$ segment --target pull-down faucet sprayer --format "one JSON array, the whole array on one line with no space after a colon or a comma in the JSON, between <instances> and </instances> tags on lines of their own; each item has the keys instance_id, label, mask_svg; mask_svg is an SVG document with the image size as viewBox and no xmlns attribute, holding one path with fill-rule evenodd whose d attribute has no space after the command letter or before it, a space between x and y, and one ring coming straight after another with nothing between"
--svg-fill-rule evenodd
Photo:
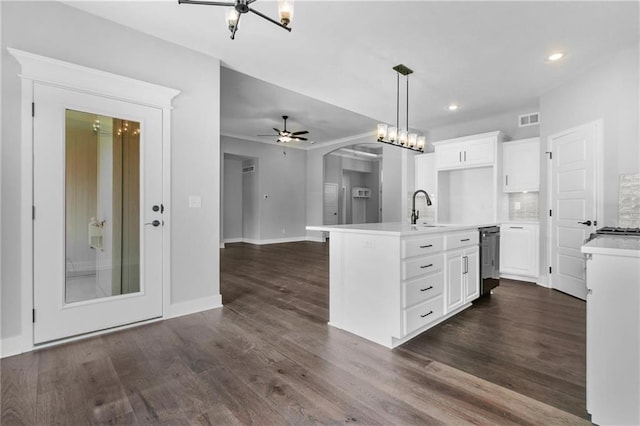
<instances>
[{"instance_id":1,"label":"pull-down faucet sprayer","mask_svg":"<svg viewBox=\"0 0 640 426\"><path fill-rule=\"evenodd\" d=\"M418 190L414 192L412 199L412 209L411 220L411 224L416 224L417 220L419 217L419 211L416 211L415 206L415 202L417 194L422 193L425 195L428 207L432 205L432 203L427 192L423 190Z\"/></svg>"}]
</instances>

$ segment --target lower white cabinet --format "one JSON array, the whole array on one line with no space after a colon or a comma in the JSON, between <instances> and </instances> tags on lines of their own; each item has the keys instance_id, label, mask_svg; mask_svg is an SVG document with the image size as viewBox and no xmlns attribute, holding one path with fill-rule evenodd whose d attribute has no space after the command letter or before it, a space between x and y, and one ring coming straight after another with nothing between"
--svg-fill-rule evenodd
<instances>
[{"instance_id":1,"label":"lower white cabinet","mask_svg":"<svg viewBox=\"0 0 640 426\"><path fill-rule=\"evenodd\" d=\"M500 275L505 278L511 278L525 281L536 282L539 272L539 225L528 223L512 223L500 225Z\"/></svg>"},{"instance_id":2,"label":"lower white cabinet","mask_svg":"<svg viewBox=\"0 0 640 426\"><path fill-rule=\"evenodd\" d=\"M445 254L445 260L447 275L446 312L453 311L479 297L479 249L477 245L467 248L450 251Z\"/></svg>"}]
</instances>

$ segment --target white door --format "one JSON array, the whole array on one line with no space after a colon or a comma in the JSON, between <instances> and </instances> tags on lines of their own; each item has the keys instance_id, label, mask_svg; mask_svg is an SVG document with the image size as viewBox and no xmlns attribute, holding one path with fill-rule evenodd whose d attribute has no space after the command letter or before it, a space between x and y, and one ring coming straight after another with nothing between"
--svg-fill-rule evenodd
<instances>
[{"instance_id":1,"label":"white door","mask_svg":"<svg viewBox=\"0 0 640 426\"><path fill-rule=\"evenodd\" d=\"M585 259L580 249L586 238L595 231L597 222L596 193L596 147L599 131L597 123L590 123L549 137L549 148L552 153L550 190L552 211L551 220L551 283L551 287L576 297L585 300L587 292L585 281L586 275Z\"/></svg>"},{"instance_id":2,"label":"white door","mask_svg":"<svg viewBox=\"0 0 640 426\"><path fill-rule=\"evenodd\" d=\"M323 200L324 216L323 225L338 225L338 185L333 183L324 183L324 198Z\"/></svg>"},{"instance_id":3,"label":"white door","mask_svg":"<svg viewBox=\"0 0 640 426\"><path fill-rule=\"evenodd\" d=\"M33 123L34 140L33 145L33 202L35 210L33 225L34 307L35 311L34 340L36 344L162 316L162 251L163 247L162 212L162 110L154 108L35 83L34 87L35 117ZM98 145L99 139L112 141ZM82 256L89 261L77 262Z\"/></svg>"}]
</instances>

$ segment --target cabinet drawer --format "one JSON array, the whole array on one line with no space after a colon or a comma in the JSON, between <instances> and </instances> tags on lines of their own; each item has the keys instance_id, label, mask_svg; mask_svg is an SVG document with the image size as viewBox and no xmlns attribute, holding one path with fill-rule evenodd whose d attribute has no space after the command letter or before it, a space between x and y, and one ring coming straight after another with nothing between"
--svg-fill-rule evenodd
<instances>
[{"instance_id":1,"label":"cabinet drawer","mask_svg":"<svg viewBox=\"0 0 640 426\"><path fill-rule=\"evenodd\" d=\"M478 244L479 240L479 230L473 230L465 232L445 235L445 249L448 250Z\"/></svg>"},{"instance_id":2,"label":"cabinet drawer","mask_svg":"<svg viewBox=\"0 0 640 426\"><path fill-rule=\"evenodd\" d=\"M405 335L410 333L424 326L441 318L443 314L443 299L441 295L437 297L429 300L413 307L404 310L404 327Z\"/></svg>"},{"instance_id":3,"label":"cabinet drawer","mask_svg":"<svg viewBox=\"0 0 640 426\"><path fill-rule=\"evenodd\" d=\"M443 239L442 235L432 235L428 236L424 236L402 239L402 258L405 258L436 253L442 250Z\"/></svg>"},{"instance_id":4,"label":"cabinet drawer","mask_svg":"<svg viewBox=\"0 0 640 426\"><path fill-rule=\"evenodd\" d=\"M406 260L402 262L402 279L405 280L413 278L420 275L429 274L441 270L443 265L443 257L442 253L437 255L420 257L412 260Z\"/></svg>"},{"instance_id":5,"label":"cabinet drawer","mask_svg":"<svg viewBox=\"0 0 640 426\"><path fill-rule=\"evenodd\" d=\"M444 283L444 276L443 271L435 274L419 278L415 280L403 283L403 308L414 305L440 295L443 293Z\"/></svg>"}]
</instances>

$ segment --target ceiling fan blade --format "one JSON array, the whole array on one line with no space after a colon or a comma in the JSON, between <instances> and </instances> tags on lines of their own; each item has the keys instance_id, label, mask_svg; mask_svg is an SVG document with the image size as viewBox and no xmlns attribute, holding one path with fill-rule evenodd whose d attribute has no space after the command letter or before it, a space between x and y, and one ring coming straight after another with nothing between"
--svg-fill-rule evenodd
<instances>
[{"instance_id":1,"label":"ceiling fan blade","mask_svg":"<svg viewBox=\"0 0 640 426\"><path fill-rule=\"evenodd\" d=\"M273 128L273 130L277 132L279 134L283 133L282 132L282 131L276 128Z\"/></svg>"},{"instance_id":2,"label":"ceiling fan blade","mask_svg":"<svg viewBox=\"0 0 640 426\"><path fill-rule=\"evenodd\" d=\"M309 132L305 130L306 131L302 131L292 132L291 135L299 135L308 134Z\"/></svg>"},{"instance_id":3,"label":"ceiling fan blade","mask_svg":"<svg viewBox=\"0 0 640 426\"><path fill-rule=\"evenodd\" d=\"M255 136L264 137L272 137L275 135L271 134L259 134L261 135L257 135Z\"/></svg>"},{"instance_id":4,"label":"ceiling fan blade","mask_svg":"<svg viewBox=\"0 0 640 426\"><path fill-rule=\"evenodd\" d=\"M299 137L294 137L291 139L299 141L305 141L309 140L307 138Z\"/></svg>"}]
</instances>

